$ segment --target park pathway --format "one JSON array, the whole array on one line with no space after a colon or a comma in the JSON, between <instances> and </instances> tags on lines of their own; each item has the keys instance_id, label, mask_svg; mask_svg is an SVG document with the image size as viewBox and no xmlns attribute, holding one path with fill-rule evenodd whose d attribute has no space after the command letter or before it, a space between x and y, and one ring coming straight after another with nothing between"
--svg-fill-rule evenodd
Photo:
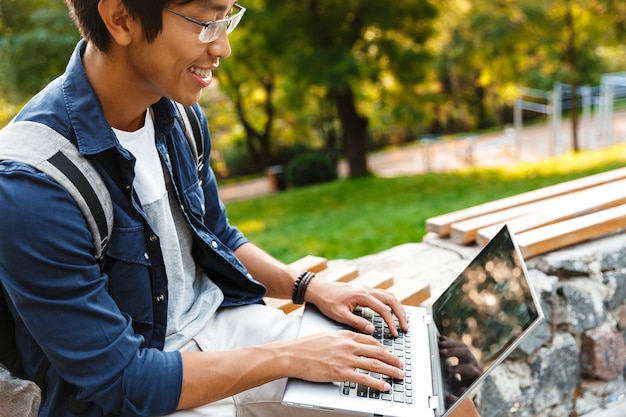
<instances>
[{"instance_id":1,"label":"park pathway","mask_svg":"<svg viewBox=\"0 0 626 417\"><path fill-rule=\"evenodd\" d=\"M399 148L371 153L368 157L368 168L376 175L383 177L391 177L411 175L428 172L444 172L457 170L471 165L482 166L497 166L535 160L551 156L557 156L571 149L571 124L569 120L564 120L559 133L561 140L555 139L550 128L546 125L524 127L515 141L511 131L469 136L460 139L439 141L424 141ZM271 181L266 176L256 179L227 185L220 187L220 197L226 202L263 196L273 192ZM590 138L581 137L584 149L593 149L619 142L626 141L626 111L614 113L611 135L595 134L595 143L588 143ZM338 168L340 176L347 176L347 164L341 161Z\"/></svg>"}]
</instances>

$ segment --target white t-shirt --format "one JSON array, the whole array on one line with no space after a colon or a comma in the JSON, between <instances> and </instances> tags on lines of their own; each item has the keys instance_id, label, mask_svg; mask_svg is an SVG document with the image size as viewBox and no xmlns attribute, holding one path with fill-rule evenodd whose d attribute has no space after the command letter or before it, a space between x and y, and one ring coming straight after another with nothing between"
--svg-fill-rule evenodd
<instances>
[{"instance_id":1,"label":"white t-shirt","mask_svg":"<svg viewBox=\"0 0 626 417\"><path fill-rule=\"evenodd\" d=\"M140 202L144 205L150 204L163 198L166 193L166 187L160 160L155 143L155 130L153 121L149 111L146 111L145 121L143 127L133 132L129 132L116 129L113 129L121 145L135 156L136 160L135 171L135 178L133 187L139 198Z\"/></svg>"},{"instance_id":2,"label":"white t-shirt","mask_svg":"<svg viewBox=\"0 0 626 417\"><path fill-rule=\"evenodd\" d=\"M168 304L166 338L164 350L172 351L178 350L198 334L215 312L222 302L224 297L221 291L195 262L192 255L193 234L177 202L175 190L167 172L162 166L155 142L155 133L153 121L148 110L144 126L135 132L127 132L114 129L120 144L136 157L135 178L133 188L138 197L143 209L159 239L168 281Z\"/></svg>"}]
</instances>

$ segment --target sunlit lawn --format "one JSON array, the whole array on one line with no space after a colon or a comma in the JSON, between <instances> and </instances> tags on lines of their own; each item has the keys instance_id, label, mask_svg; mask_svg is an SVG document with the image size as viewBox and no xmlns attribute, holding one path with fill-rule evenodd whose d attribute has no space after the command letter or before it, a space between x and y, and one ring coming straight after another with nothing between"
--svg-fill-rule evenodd
<instances>
[{"instance_id":1,"label":"sunlit lawn","mask_svg":"<svg viewBox=\"0 0 626 417\"><path fill-rule=\"evenodd\" d=\"M473 168L450 173L435 173L395 178L368 177L355 180L341 180L331 183L296 189L252 200L231 202L227 206L231 223L239 227L252 241L283 261L290 262L308 254L320 256L330 259L353 258L381 251L406 242L420 242L425 233L425 220L431 217L469 206L626 165L626 145L620 144L600 151L586 152L499 168Z\"/></svg>"}]
</instances>

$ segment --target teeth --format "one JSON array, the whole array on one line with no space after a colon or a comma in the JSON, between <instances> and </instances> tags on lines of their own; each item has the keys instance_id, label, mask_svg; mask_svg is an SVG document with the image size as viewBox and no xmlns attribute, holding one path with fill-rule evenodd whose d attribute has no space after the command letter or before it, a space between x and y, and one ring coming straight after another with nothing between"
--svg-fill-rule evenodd
<instances>
[{"instance_id":1,"label":"teeth","mask_svg":"<svg viewBox=\"0 0 626 417\"><path fill-rule=\"evenodd\" d=\"M190 71L196 75L200 77L205 79L209 77L211 74L211 70L206 69L202 69L198 68L192 66L191 68L190 66Z\"/></svg>"}]
</instances>

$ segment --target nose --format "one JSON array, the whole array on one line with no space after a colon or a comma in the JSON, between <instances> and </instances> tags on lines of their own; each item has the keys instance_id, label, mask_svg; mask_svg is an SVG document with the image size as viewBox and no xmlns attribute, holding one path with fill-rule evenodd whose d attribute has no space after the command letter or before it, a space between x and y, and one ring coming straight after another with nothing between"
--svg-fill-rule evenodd
<instances>
[{"instance_id":1,"label":"nose","mask_svg":"<svg viewBox=\"0 0 626 417\"><path fill-rule=\"evenodd\" d=\"M224 30L220 35L215 41L209 43L207 47L207 51L209 55L213 57L224 58L228 58L231 54L232 50L228 38L228 34Z\"/></svg>"}]
</instances>

